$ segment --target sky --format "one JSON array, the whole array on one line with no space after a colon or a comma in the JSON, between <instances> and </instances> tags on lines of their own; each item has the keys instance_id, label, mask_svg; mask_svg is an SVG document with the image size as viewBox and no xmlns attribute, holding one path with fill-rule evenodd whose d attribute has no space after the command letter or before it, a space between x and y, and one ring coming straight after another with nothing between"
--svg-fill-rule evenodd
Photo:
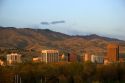
<instances>
[{"instance_id":1,"label":"sky","mask_svg":"<svg viewBox=\"0 0 125 83\"><path fill-rule=\"evenodd\" d=\"M73 35L82 35L95 34L108 37L116 38L120 39L125 40L125 35L124 37L125 29L125 0L0 0L0 26L8 27L12 27L23 28L27 27L35 28L39 28L43 29L48 28L52 30L68 34ZM54 21L66 21L63 23L52 24L46 25L40 23L42 22L46 22L50 23Z\"/></svg>"}]
</instances>

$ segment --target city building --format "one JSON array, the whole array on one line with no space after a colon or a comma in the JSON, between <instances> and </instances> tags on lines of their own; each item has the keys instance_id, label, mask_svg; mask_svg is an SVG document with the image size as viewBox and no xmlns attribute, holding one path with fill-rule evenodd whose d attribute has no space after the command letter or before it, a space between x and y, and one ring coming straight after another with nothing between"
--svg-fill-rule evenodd
<instances>
[{"instance_id":1,"label":"city building","mask_svg":"<svg viewBox=\"0 0 125 83\"><path fill-rule=\"evenodd\" d=\"M107 54L105 58L106 60L110 62L114 62L119 61L119 45L117 44L109 44L107 47Z\"/></svg>"},{"instance_id":2,"label":"city building","mask_svg":"<svg viewBox=\"0 0 125 83\"><path fill-rule=\"evenodd\" d=\"M69 59L68 54L69 53L62 53L64 54L60 55L60 61L67 62L68 62L68 57Z\"/></svg>"},{"instance_id":3,"label":"city building","mask_svg":"<svg viewBox=\"0 0 125 83\"><path fill-rule=\"evenodd\" d=\"M64 53L61 55L59 55L59 61L65 61L65 54Z\"/></svg>"},{"instance_id":4,"label":"city building","mask_svg":"<svg viewBox=\"0 0 125 83\"><path fill-rule=\"evenodd\" d=\"M91 55L91 62L94 63L103 64L104 62L104 56L98 55Z\"/></svg>"},{"instance_id":5,"label":"city building","mask_svg":"<svg viewBox=\"0 0 125 83\"><path fill-rule=\"evenodd\" d=\"M70 52L72 53L68 53L68 62L77 62L78 61L76 53Z\"/></svg>"},{"instance_id":6,"label":"city building","mask_svg":"<svg viewBox=\"0 0 125 83\"><path fill-rule=\"evenodd\" d=\"M85 62L87 61L91 61L91 55L87 53L85 53L83 58Z\"/></svg>"},{"instance_id":7,"label":"city building","mask_svg":"<svg viewBox=\"0 0 125 83\"><path fill-rule=\"evenodd\" d=\"M38 56L37 58L33 58L32 61L35 62L40 62L40 58Z\"/></svg>"},{"instance_id":8,"label":"city building","mask_svg":"<svg viewBox=\"0 0 125 83\"><path fill-rule=\"evenodd\" d=\"M78 57L78 62L84 62L84 54L79 54Z\"/></svg>"},{"instance_id":9,"label":"city building","mask_svg":"<svg viewBox=\"0 0 125 83\"><path fill-rule=\"evenodd\" d=\"M104 60L104 64L114 63L121 62L125 62L125 53L120 53L119 50L119 45L117 44L109 44L107 47L107 55L106 55Z\"/></svg>"},{"instance_id":10,"label":"city building","mask_svg":"<svg viewBox=\"0 0 125 83\"><path fill-rule=\"evenodd\" d=\"M4 64L4 60L3 62L0 58L0 66L3 66Z\"/></svg>"},{"instance_id":11,"label":"city building","mask_svg":"<svg viewBox=\"0 0 125 83\"><path fill-rule=\"evenodd\" d=\"M41 61L47 63L55 62L59 62L59 51L57 50L42 50L41 53Z\"/></svg>"},{"instance_id":12,"label":"city building","mask_svg":"<svg viewBox=\"0 0 125 83\"><path fill-rule=\"evenodd\" d=\"M7 54L7 61L9 64L16 63L20 63L21 61L21 54L13 53L9 54Z\"/></svg>"},{"instance_id":13,"label":"city building","mask_svg":"<svg viewBox=\"0 0 125 83\"><path fill-rule=\"evenodd\" d=\"M104 61L105 66L106 64L110 64L111 62L110 63L106 57L105 56Z\"/></svg>"},{"instance_id":14,"label":"city building","mask_svg":"<svg viewBox=\"0 0 125 83\"><path fill-rule=\"evenodd\" d=\"M70 52L69 54L68 52L67 57L68 62L70 62L71 61L70 56Z\"/></svg>"},{"instance_id":15,"label":"city building","mask_svg":"<svg viewBox=\"0 0 125 83\"><path fill-rule=\"evenodd\" d=\"M125 53L120 53L119 56L119 62L125 62Z\"/></svg>"}]
</instances>

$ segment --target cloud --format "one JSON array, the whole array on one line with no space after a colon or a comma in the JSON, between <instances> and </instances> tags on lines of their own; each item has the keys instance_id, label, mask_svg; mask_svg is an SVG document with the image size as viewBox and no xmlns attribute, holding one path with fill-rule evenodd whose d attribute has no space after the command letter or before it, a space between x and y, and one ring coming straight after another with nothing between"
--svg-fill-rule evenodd
<instances>
[{"instance_id":1,"label":"cloud","mask_svg":"<svg viewBox=\"0 0 125 83\"><path fill-rule=\"evenodd\" d=\"M39 24L45 25L49 25L49 22L42 22Z\"/></svg>"},{"instance_id":2,"label":"cloud","mask_svg":"<svg viewBox=\"0 0 125 83\"><path fill-rule=\"evenodd\" d=\"M57 21L47 22L42 22L39 24L46 25L50 25L51 23L51 25L64 23L66 22L63 20L59 20L61 21Z\"/></svg>"},{"instance_id":3,"label":"cloud","mask_svg":"<svg viewBox=\"0 0 125 83\"><path fill-rule=\"evenodd\" d=\"M65 23L65 21L63 20L59 21L52 21L51 24L56 24Z\"/></svg>"}]
</instances>

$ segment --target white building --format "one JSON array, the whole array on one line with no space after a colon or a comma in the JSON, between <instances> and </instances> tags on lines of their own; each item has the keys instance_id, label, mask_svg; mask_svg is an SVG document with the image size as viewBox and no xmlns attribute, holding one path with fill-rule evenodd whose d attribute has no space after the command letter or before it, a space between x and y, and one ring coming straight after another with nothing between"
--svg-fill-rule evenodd
<instances>
[{"instance_id":1,"label":"white building","mask_svg":"<svg viewBox=\"0 0 125 83\"><path fill-rule=\"evenodd\" d=\"M44 62L48 63L53 62L59 62L59 51L57 50L42 50L41 53L41 61Z\"/></svg>"},{"instance_id":2,"label":"white building","mask_svg":"<svg viewBox=\"0 0 125 83\"><path fill-rule=\"evenodd\" d=\"M20 63L21 61L21 55L16 53L10 53L12 54L7 54L7 61L9 64L16 63Z\"/></svg>"},{"instance_id":3,"label":"white building","mask_svg":"<svg viewBox=\"0 0 125 83\"><path fill-rule=\"evenodd\" d=\"M91 62L95 63L99 63L100 64L104 63L104 56L95 55L91 55Z\"/></svg>"}]
</instances>

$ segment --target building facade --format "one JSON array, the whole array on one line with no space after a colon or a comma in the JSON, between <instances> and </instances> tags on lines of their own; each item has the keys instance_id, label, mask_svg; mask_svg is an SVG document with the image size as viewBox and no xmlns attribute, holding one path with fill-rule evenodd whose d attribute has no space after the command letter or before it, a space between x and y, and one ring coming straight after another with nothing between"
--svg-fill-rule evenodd
<instances>
[{"instance_id":1,"label":"building facade","mask_svg":"<svg viewBox=\"0 0 125 83\"><path fill-rule=\"evenodd\" d=\"M38 56L37 58L33 58L32 61L35 62L40 62L40 58Z\"/></svg>"},{"instance_id":2,"label":"building facade","mask_svg":"<svg viewBox=\"0 0 125 83\"><path fill-rule=\"evenodd\" d=\"M78 61L77 56L77 54L73 52L69 53L68 54L68 62L77 62Z\"/></svg>"},{"instance_id":3,"label":"building facade","mask_svg":"<svg viewBox=\"0 0 125 83\"><path fill-rule=\"evenodd\" d=\"M109 44L107 47L107 53L106 57L109 62L114 62L119 61L119 45L117 44Z\"/></svg>"},{"instance_id":4,"label":"building facade","mask_svg":"<svg viewBox=\"0 0 125 83\"><path fill-rule=\"evenodd\" d=\"M16 63L20 63L21 61L21 54L13 53L9 54L7 54L7 61L9 64Z\"/></svg>"},{"instance_id":5,"label":"building facade","mask_svg":"<svg viewBox=\"0 0 125 83\"><path fill-rule=\"evenodd\" d=\"M125 53L120 53L119 56L119 62L124 62L125 64Z\"/></svg>"},{"instance_id":6,"label":"building facade","mask_svg":"<svg viewBox=\"0 0 125 83\"><path fill-rule=\"evenodd\" d=\"M0 58L0 66L3 66L4 64L4 60L3 62Z\"/></svg>"},{"instance_id":7,"label":"building facade","mask_svg":"<svg viewBox=\"0 0 125 83\"><path fill-rule=\"evenodd\" d=\"M87 53L85 53L83 58L85 62L87 61L91 61L91 55Z\"/></svg>"},{"instance_id":8,"label":"building facade","mask_svg":"<svg viewBox=\"0 0 125 83\"><path fill-rule=\"evenodd\" d=\"M98 55L91 55L91 62L101 64L105 63L104 62L104 56Z\"/></svg>"},{"instance_id":9,"label":"building facade","mask_svg":"<svg viewBox=\"0 0 125 83\"><path fill-rule=\"evenodd\" d=\"M47 63L55 62L59 62L59 51L57 50L42 50L41 53L41 61Z\"/></svg>"},{"instance_id":10,"label":"building facade","mask_svg":"<svg viewBox=\"0 0 125 83\"><path fill-rule=\"evenodd\" d=\"M69 53L63 53L60 57L60 61L67 62L68 62L68 57L69 59L68 54Z\"/></svg>"}]
</instances>

